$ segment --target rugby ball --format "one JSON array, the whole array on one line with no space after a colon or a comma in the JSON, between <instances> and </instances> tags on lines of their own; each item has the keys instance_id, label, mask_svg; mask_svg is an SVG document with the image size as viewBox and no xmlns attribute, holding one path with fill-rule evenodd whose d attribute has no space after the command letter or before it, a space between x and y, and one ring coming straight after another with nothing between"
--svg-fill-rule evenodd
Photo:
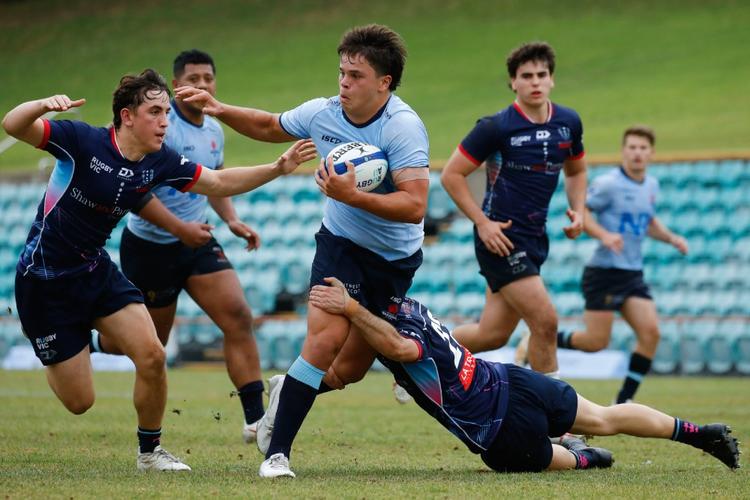
<instances>
[{"instance_id":1,"label":"rugby ball","mask_svg":"<svg viewBox=\"0 0 750 500\"><path fill-rule=\"evenodd\" d=\"M368 192L379 186L385 178L388 168L388 163L385 153L375 146L361 142L349 142L337 146L327 154L327 160L331 159L336 173L343 174L347 172L346 162L352 163L355 169L356 186L358 190Z\"/></svg>"}]
</instances>

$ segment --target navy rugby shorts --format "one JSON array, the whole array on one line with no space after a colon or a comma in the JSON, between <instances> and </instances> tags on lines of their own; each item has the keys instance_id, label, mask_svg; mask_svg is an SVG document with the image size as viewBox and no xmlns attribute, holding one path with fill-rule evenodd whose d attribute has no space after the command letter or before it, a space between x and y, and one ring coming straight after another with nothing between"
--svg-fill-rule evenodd
<instances>
[{"instance_id":1,"label":"navy rugby shorts","mask_svg":"<svg viewBox=\"0 0 750 500\"><path fill-rule=\"evenodd\" d=\"M120 259L123 273L143 292L146 306L152 308L168 306L176 301L189 276L207 274L233 268L219 243L213 238L203 246L196 248L191 248L178 241L173 243L163 244L152 242L139 237L126 228L123 231L120 249Z\"/></svg>"},{"instance_id":2,"label":"navy rugby shorts","mask_svg":"<svg viewBox=\"0 0 750 500\"><path fill-rule=\"evenodd\" d=\"M393 302L393 298L402 299L410 288L414 274L422 262L422 250L420 249L411 256L393 261L389 261L377 254L354 243L346 238L333 235L324 225L316 234L316 252L313 260L310 283L311 287L318 284L325 285L324 277L335 277L344 283L350 296L356 300L374 314L387 317L389 307Z\"/></svg>"},{"instance_id":3,"label":"navy rugby shorts","mask_svg":"<svg viewBox=\"0 0 750 500\"><path fill-rule=\"evenodd\" d=\"M630 297L636 297L653 300L648 286L643 279L643 272L639 270L628 270L613 268L601 268L586 266L583 271L581 286L585 301L585 310L613 311L621 309L625 301Z\"/></svg>"},{"instance_id":4,"label":"navy rugby shorts","mask_svg":"<svg viewBox=\"0 0 750 500\"><path fill-rule=\"evenodd\" d=\"M45 280L29 275L25 276L17 272L15 282L16 303L24 334L30 341L38 358L46 365L56 364L73 357L88 345L94 320L114 313L131 303L143 303L143 295L117 268L106 256L92 270L75 276Z\"/></svg>"},{"instance_id":5,"label":"navy rugby shorts","mask_svg":"<svg viewBox=\"0 0 750 500\"><path fill-rule=\"evenodd\" d=\"M552 459L552 446L549 438L560 436L569 431L575 421L578 407L577 393L569 384L512 364L506 364L509 384L509 398L507 411L497 436L491 446L481 454L482 460L491 468L500 472L539 472L548 468Z\"/></svg>"},{"instance_id":6,"label":"navy rugby shorts","mask_svg":"<svg viewBox=\"0 0 750 500\"><path fill-rule=\"evenodd\" d=\"M484 244L479 236L475 225L474 230L475 253L479 264L480 272L485 278L489 287L494 294L503 287L524 277L539 275L542 265L548 256L549 242L547 234L537 237L531 237L510 233L505 233L514 245L511 255L506 257L491 252Z\"/></svg>"}]
</instances>

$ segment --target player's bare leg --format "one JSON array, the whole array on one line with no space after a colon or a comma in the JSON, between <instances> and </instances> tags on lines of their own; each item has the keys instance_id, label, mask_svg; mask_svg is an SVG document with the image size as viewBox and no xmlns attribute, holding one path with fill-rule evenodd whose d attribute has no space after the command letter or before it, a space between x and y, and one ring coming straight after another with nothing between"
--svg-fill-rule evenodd
<instances>
[{"instance_id":1,"label":"player's bare leg","mask_svg":"<svg viewBox=\"0 0 750 500\"><path fill-rule=\"evenodd\" d=\"M639 437L669 439L681 442L703 450L717 458L730 468L739 468L739 450L736 438L732 437L730 428L723 424L712 424L700 426L676 418L644 405L628 403L605 407L595 404L578 395L578 409L571 432L599 436L626 434Z\"/></svg>"},{"instance_id":2,"label":"player's bare leg","mask_svg":"<svg viewBox=\"0 0 750 500\"><path fill-rule=\"evenodd\" d=\"M529 276L513 282L500 289L501 293L509 305L518 313L528 326L531 334L529 338L528 352L527 356L532 369L541 373L550 374L557 372L558 368L557 359L557 315L543 282L539 276Z\"/></svg>"},{"instance_id":3,"label":"player's bare leg","mask_svg":"<svg viewBox=\"0 0 750 500\"><path fill-rule=\"evenodd\" d=\"M94 404L95 396L90 358L88 347L85 347L81 352L62 362L45 367L48 384L58 398L71 413L78 415L84 413Z\"/></svg>"},{"instance_id":4,"label":"player's bare leg","mask_svg":"<svg viewBox=\"0 0 750 500\"><path fill-rule=\"evenodd\" d=\"M500 292L494 293L487 286L485 293L486 302L478 323L467 324L456 327L452 333L456 340L473 353L477 353L499 348L505 345L521 319L520 315L508 303Z\"/></svg>"},{"instance_id":5,"label":"player's bare leg","mask_svg":"<svg viewBox=\"0 0 750 500\"><path fill-rule=\"evenodd\" d=\"M585 310L583 316L584 322L586 329L583 331L573 331L569 341L570 348L580 350L586 352L597 352L606 348L609 344L611 338L612 328L614 320L614 312L610 311Z\"/></svg>"},{"instance_id":6,"label":"player's bare leg","mask_svg":"<svg viewBox=\"0 0 750 500\"><path fill-rule=\"evenodd\" d=\"M355 383L363 379L376 357L376 353L372 348L364 339L356 326L351 325L350 333L324 378L324 382L332 388L338 389L350 384ZM331 385L327 383L329 381L335 385Z\"/></svg>"},{"instance_id":7,"label":"player's bare leg","mask_svg":"<svg viewBox=\"0 0 750 500\"><path fill-rule=\"evenodd\" d=\"M239 388L251 381L261 379L260 361L257 345L252 332L252 315L235 270L228 269L212 273L192 276L187 280L187 291L201 308L224 333L224 352L229 376L234 385Z\"/></svg>"}]
</instances>

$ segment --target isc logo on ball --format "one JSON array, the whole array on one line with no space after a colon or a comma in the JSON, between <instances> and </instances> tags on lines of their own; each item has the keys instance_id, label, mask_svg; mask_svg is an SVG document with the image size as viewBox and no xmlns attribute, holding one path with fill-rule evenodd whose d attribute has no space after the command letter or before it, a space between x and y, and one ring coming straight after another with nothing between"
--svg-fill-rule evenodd
<instances>
[{"instance_id":1,"label":"isc logo on ball","mask_svg":"<svg viewBox=\"0 0 750 500\"><path fill-rule=\"evenodd\" d=\"M386 155L378 147L368 144L360 142L350 142L339 145L328 153L327 159L331 159L334 164L334 169L338 174L342 174L346 172L346 162L353 163L355 170L355 176L357 189L361 191L371 191L380 185L386 176L388 165Z\"/></svg>"}]
</instances>

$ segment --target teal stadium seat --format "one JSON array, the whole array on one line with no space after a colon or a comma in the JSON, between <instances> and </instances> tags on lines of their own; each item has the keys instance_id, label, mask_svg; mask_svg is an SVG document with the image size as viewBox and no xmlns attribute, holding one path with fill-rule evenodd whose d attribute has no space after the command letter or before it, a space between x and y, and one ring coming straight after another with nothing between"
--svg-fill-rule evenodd
<instances>
[{"instance_id":1,"label":"teal stadium seat","mask_svg":"<svg viewBox=\"0 0 750 500\"><path fill-rule=\"evenodd\" d=\"M713 332L710 322L697 322L693 321L685 324L683 328L680 344L681 371L683 374L694 375L701 373L706 369L706 340Z\"/></svg>"},{"instance_id":2,"label":"teal stadium seat","mask_svg":"<svg viewBox=\"0 0 750 500\"><path fill-rule=\"evenodd\" d=\"M680 325L675 321L663 321L660 326L660 341L652 363L652 369L655 373L662 374L668 374L675 373L678 369L680 357Z\"/></svg>"}]
</instances>

